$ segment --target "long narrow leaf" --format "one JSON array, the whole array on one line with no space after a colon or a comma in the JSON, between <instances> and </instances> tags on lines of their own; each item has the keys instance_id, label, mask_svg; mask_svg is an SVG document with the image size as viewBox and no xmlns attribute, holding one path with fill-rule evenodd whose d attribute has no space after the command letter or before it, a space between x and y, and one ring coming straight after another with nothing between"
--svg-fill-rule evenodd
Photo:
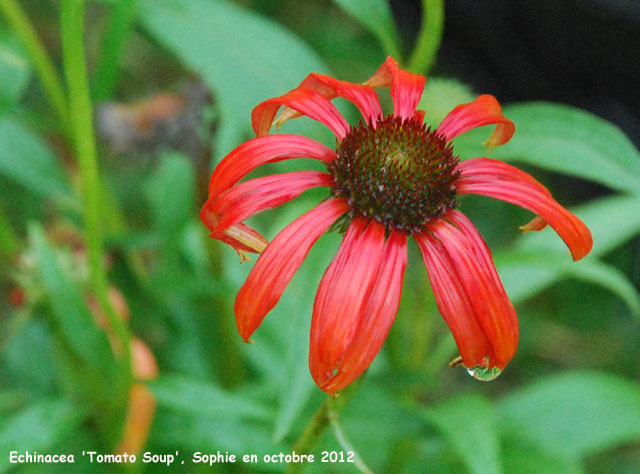
<instances>
[{"instance_id":1,"label":"long narrow leaf","mask_svg":"<svg viewBox=\"0 0 640 474\"><path fill-rule=\"evenodd\" d=\"M373 34L380 42L386 55L392 56L398 60L401 60L400 56L399 41L391 10L387 0L335 0L333 1L359 22Z\"/></svg>"}]
</instances>

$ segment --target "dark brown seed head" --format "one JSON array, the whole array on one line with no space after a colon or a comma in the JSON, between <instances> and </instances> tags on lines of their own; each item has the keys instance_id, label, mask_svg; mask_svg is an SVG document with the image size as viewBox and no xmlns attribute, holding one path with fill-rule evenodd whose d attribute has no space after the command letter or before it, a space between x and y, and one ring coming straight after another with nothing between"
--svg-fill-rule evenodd
<instances>
[{"instance_id":1,"label":"dark brown seed head","mask_svg":"<svg viewBox=\"0 0 640 474\"><path fill-rule=\"evenodd\" d=\"M362 124L355 126L337 147L337 159L327 166L335 178L334 195L346 198L351 208L351 217L364 216L376 219L390 230L394 229L411 233L423 227L424 223L457 206L455 183L460 174L456 169L459 160L443 137L420 122L390 116L378 121L375 128Z\"/></svg>"}]
</instances>

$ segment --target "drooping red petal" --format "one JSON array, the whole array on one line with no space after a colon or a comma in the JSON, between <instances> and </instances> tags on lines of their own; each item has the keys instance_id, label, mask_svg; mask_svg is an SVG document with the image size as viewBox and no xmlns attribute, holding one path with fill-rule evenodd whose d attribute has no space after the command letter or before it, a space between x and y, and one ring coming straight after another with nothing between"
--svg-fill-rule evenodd
<instances>
[{"instance_id":1,"label":"drooping red petal","mask_svg":"<svg viewBox=\"0 0 640 474\"><path fill-rule=\"evenodd\" d=\"M489 164L487 159L483 159L480 166L476 168L471 160L460 164L461 174L455 185L458 193L469 193L489 196L515 204L532 211L546 221L558 234L570 249L574 260L579 260L589 253L593 244L591 233L584 223L577 217L555 201L544 187L527 174L508 164L493 160L490 167L493 171L486 169ZM528 224L524 230L538 230L542 228L540 220L535 220Z\"/></svg>"},{"instance_id":2,"label":"drooping red petal","mask_svg":"<svg viewBox=\"0 0 640 474\"><path fill-rule=\"evenodd\" d=\"M462 213L456 210L450 210L443 216L449 221L454 224L469 241L474 248L477 256L486 270L495 281L500 282L500 279L492 259L490 250L486 243L472 222ZM517 321L515 321L515 327L517 332Z\"/></svg>"},{"instance_id":3,"label":"drooping red petal","mask_svg":"<svg viewBox=\"0 0 640 474\"><path fill-rule=\"evenodd\" d=\"M295 198L308 189L320 186L331 186L334 178L329 174L317 171L299 171L263 177L247 181L234 186L223 193L212 203L212 210L219 219L215 231L219 232L264 210L276 207Z\"/></svg>"},{"instance_id":4,"label":"drooping red petal","mask_svg":"<svg viewBox=\"0 0 640 474\"><path fill-rule=\"evenodd\" d=\"M362 84L355 84L350 82L338 80L326 75L311 73L298 87L298 89L312 89L319 93L329 100L339 97L346 99L353 103L360 111L366 123L375 126L378 119L382 117L382 110L375 89L369 86ZM286 108L276 121L276 125L280 126L288 120L296 117L301 114L292 109Z\"/></svg>"},{"instance_id":5,"label":"drooping red petal","mask_svg":"<svg viewBox=\"0 0 640 474\"><path fill-rule=\"evenodd\" d=\"M311 332L309 361L311 374L319 387L324 389L330 379L338 373L341 362L365 315L365 310L373 287L376 281L383 253L385 233L384 227L373 220L367 227L367 219L358 216L350 225L338 252L326 271L320 283L314 304Z\"/></svg>"},{"instance_id":6,"label":"drooping red petal","mask_svg":"<svg viewBox=\"0 0 640 474\"><path fill-rule=\"evenodd\" d=\"M295 89L281 96L266 100L254 108L252 112L252 125L257 137L268 135L278 110L282 106L286 106L327 126L336 136L340 141L344 138L350 129L349 125L341 114L329 100L317 91L310 89Z\"/></svg>"},{"instance_id":7,"label":"drooping red petal","mask_svg":"<svg viewBox=\"0 0 640 474\"><path fill-rule=\"evenodd\" d=\"M516 351L518 339L518 326L516 313L506 293L498 276L489 250L473 225L457 211L449 211L444 217L455 223L462 224L459 228L442 219L434 223L428 223L427 227L440 242L447 253L454 267L463 289L492 348L495 358L490 360L490 365L503 369Z\"/></svg>"},{"instance_id":8,"label":"drooping red petal","mask_svg":"<svg viewBox=\"0 0 640 474\"><path fill-rule=\"evenodd\" d=\"M470 303L464 287L451 260L442 244L428 232L414 234L424 260L437 305L442 316L452 333L465 366L472 368L481 364L484 357L489 356L490 360L494 359L492 348L482 328L479 323L474 309Z\"/></svg>"},{"instance_id":9,"label":"drooping red petal","mask_svg":"<svg viewBox=\"0 0 640 474\"><path fill-rule=\"evenodd\" d=\"M238 223L227 228L222 231L216 231L215 229L218 224L218 218L211 208L214 197L210 197L203 207L200 213L200 218L210 231L210 237L216 239L220 240L231 246L239 255L242 262L251 260L247 253L260 253L266 248L268 241L259 233L250 227L242 223Z\"/></svg>"},{"instance_id":10,"label":"drooping red petal","mask_svg":"<svg viewBox=\"0 0 640 474\"><path fill-rule=\"evenodd\" d=\"M457 136L477 127L493 124L497 124L496 128L488 140L484 144L490 149L496 146L505 144L509 141L515 132L515 126L510 120L503 116L501 106L494 96L486 94L480 96L471 103L463 104L455 107L443 120L436 131L442 134L448 142Z\"/></svg>"},{"instance_id":11,"label":"drooping red petal","mask_svg":"<svg viewBox=\"0 0 640 474\"><path fill-rule=\"evenodd\" d=\"M372 87L378 87L391 86L390 91L391 96L394 103L394 116L407 120L413 117L423 92L426 80L425 76L411 73L400 68L394 58L388 57L378 70L365 84Z\"/></svg>"},{"instance_id":12,"label":"drooping red petal","mask_svg":"<svg viewBox=\"0 0 640 474\"><path fill-rule=\"evenodd\" d=\"M344 199L332 199L322 203L297 219L280 232L267 247L258 259L247 279L239 291L235 303L235 311L238 330L243 339L247 341L259 326L266 315L276 304L291 279L303 261L312 246L334 221L349 209Z\"/></svg>"},{"instance_id":13,"label":"drooping red petal","mask_svg":"<svg viewBox=\"0 0 640 474\"><path fill-rule=\"evenodd\" d=\"M335 159L336 155L335 151L316 141L302 136L283 134L261 137L250 140L239 146L226 156L217 166L211 177L209 185L209 194L216 196L230 188L246 175L262 164L271 163L294 158L307 158L316 159L327 163Z\"/></svg>"},{"instance_id":14,"label":"drooping red petal","mask_svg":"<svg viewBox=\"0 0 640 474\"><path fill-rule=\"evenodd\" d=\"M363 313L359 318L355 332L339 362L336 374L327 380L320 388L329 393L334 393L343 389L363 373L370 365L382 347L396 316L402 292L403 279L407 261L406 233L393 231L387 240L382 251L382 259L374 285L369 296ZM328 370L321 367L320 374L324 373Z\"/></svg>"},{"instance_id":15,"label":"drooping red petal","mask_svg":"<svg viewBox=\"0 0 640 474\"><path fill-rule=\"evenodd\" d=\"M539 188L541 192L551 196L550 191L541 183L529 174L515 167L498 160L484 157L478 157L460 162L458 168L463 176L483 177L488 180L492 179L496 181L507 180L527 182Z\"/></svg>"}]
</instances>

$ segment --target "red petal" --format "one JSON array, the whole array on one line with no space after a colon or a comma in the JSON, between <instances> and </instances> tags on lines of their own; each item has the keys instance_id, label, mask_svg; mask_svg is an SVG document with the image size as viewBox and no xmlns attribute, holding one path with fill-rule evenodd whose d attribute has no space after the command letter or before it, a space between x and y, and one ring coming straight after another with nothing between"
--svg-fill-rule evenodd
<instances>
[{"instance_id":1,"label":"red petal","mask_svg":"<svg viewBox=\"0 0 640 474\"><path fill-rule=\"evenodd\" d=\"M497 274L488 248L473 225L459 211L449 211L445 217L460 227L456 228L444 219L426 226L440 242L448 255L460 281L463 290L493 350L494 358L489 357L489 366L503 369L516 351L518 339L518 329L517 316Z\"/></svg>"},{"instance_id":2,"label":"red petal","mask_svg":"<svg viewBox=\"0 0 640 474\"><path fill-rule=\"evenodd\" d=\"M334 393L341 390L352 382L368 368L380 350L395 319L402 294L403 279L407 261L406 233L400 232L393 232L389 237L382 251L382 261L374 285L368 298L364 312L358 319L358 326L353 337L340 361L336 374L325 382L321 387L325 392Z\"/></svg>"},{"instance_id":3,"label":"red petal","mask_svg":"<svg viewBox=\"0 0 640 474\"><path fill-rule=\"evenodd\" d=\"M340 140L344 139L350 128L345 119L330 101L320 93L310 89L295 89L281 96L266 100L254 108L252 112L252 122L253 128L257 136L261 136L268 135L277 112L281 106L287 106L327 126L336 136Z\"/></svg>"},{"instance_id":4,"label":"red petal","mask_svg":"<svg viewBox=\"0 0 640 474\"><path fill-rule=\"evenodd\" d=\"M214 230L219 232L264 210L276 207L295 198L308 189L319 186L333 186L333 177L329 174L317 171L299 171L263 177L247 181L230 188L219 196L212 204L212 210L218 218L218 223Z\"/></svg>"},{"instance_id":5,"label":"red petal","mask_svg":"<svg viewBox=\"0 0 640 474\"><path fill-rule=\"evenodd\" d=\"M511 121L503 116L500 104L493 95L485 95L480 96L471 103L463 104L456 107L443 119L437 130L441 134L449 141L457 136L477 127L492 124L498 124L488 141L484 143L489 149L499 145L503 145L509 141L515 132L515 126Z\"/></svg>"},{"instance_id":6,"label":"red petal","mask_svg":"<svg viewBox=\"0 0 640 474\"><path fill-rule=\"evenodd\" d=\"M376 281L383 253L385 228L373 220L367 227L367 219L360 217L355 219L349 227L337 254L327 269L320 283L314 304L311 333L309 362L312 376L320 388L324 388L337 373L346 352L365 316L365 310L373 287Z\"/></svg>"},{"instance_id":7,"label":"red petal","mask_svg":"<svg viewBox=\"0 0 640 474\"><path fill-rule=\"evenodd\" d=\"M210 231L210 237L216 239L220 240L233 247L239 255L242 261L251 261L247 253L261 253L269 242L259 233L250 227L242 223L238 223L227 228L222 231L215 231L215 228L218 224L218 218L211 208L211 206L214 198L210 197L203 207L200 213L200 218Z\"/></svg>"},{"instance_id":8,"label":"red petal","mask_svg":"<svg viewBox=\"0 0 640 474\"><path fill-rule=\"evenodd\" d=\"M335 159L335 151L311 139L302 136L283 134L256 138L245 142L230 153L218 164L211 177L209 187L209 194L216 196L228 189L249 173L262 164L303 157L317 159L327 163Z\"/></svg>"},{"instance_id":9,"label":"red petal","mask_svg":"<svg viewBox=\"0 0 640 474\"><path fill-rule=\"evenodd\" d=\"M495 161L492 165L494 172L484 171L477 172L473 165L462 166L467 162L460 164L462 175L456 183L457 193L479 194L496 198L518 205L535 213L547 222L558 234L570 249L574 260L579 260L589 253L593 244L591 233L584 223L577 217L554 200L546 189L530 176L510 165ZM540 221L535 221L527 225L524 230L536 230L540 228Z\"/></svg>"},{"instance_id":10,"label":"red petal","mask_svg":"<svg viewBox=\"0 0 640 474\"><path fill-rule=\"evenodd\" d=\"M345 98L354 104L359 110L364 118L366 123L375 125L378 119L382 117L382 112L378 98L374 88L361 84L356 84L345 81L341 81L325 75L312 73L298 86L298 89L311 89L316 91L329 100L339 97ZM300 114L290 109L285 109L276 121L277 125L280 125L292 118L299 116Z\"/></svg>"},{"instance_id":11,"label":"red petal","mask_svg":"<svg viewBox=\"0 0 640 474\"><path fill-rule=\"evenodd\" d=\"M471 305L455 268L442 244L429 233L425 232L413 234L423 256L430 282L439 310L451 331L465 365L470 368L480 365L485 356L493 357L493 351L485 334L477 319L474 309Z\"/></svg>"},{"instance_id":12,"label":"red petal","mask_svg":"<svg viewBox=\"0 0 640 474\"><path fill-rule=\"evenodd\" d=\"M494 159L481 157L467 160L460 163L458 168L461 172L462 176L482 177L488 181L492 180L497 181L506 180L527 182L535 186L542 192L551 197L550 191L543 185L529 174L513 166L507 165L503 162ZM542 218L537 216L532 220L519 228L524 232L539 231L545 228L548 223Z\"/></svg>"},{"instance_id":13,"label":"red petal","mask_svg":"<svg viewBox=\"0 0 640 474\"><path fill-rule=\"evenodd\" d=\"M332 199L322 203L315 208L300 217L280 232L272 241L258 259L244 284L239 291L235 303L235 312L238 331L246 342L259 326L266 315L276 304L291 279L316 241L337 218L349 209L344 199Z\"/></svg>"},{"instance_id":14,"label":"red petal","mask_svg":"<svg viewBox=\"0 0 640 474\"><path fill-rule=\"evenodd\" d=\"M410 119L414 116L416 109L423 92L426 80L425 76L411 73L398 67L397 63L393 58L388 57L378 70L365 84L372 87L378 87L391 86L390 92L394 103L394 116L400 117L405 120Z\"/></svg>"},{"instance_id":15,"label":"red petal","mask_svg":"<svg viewBox=\"0 0 640 474\"><path fill-rule=\"evenodd\" d=\"M489 158L480 157L463 161L459 163L458 168L463 176L483 177L488 180L492 179L496 181L507 180L527 182L539 188L541 192L551 196L550 191L541 183L529 174L513 166L507 164L501 161Z\"/></svg>"},{"instance_id":16,"label":"red petal","mask_svg":"<svg viewBox=\"0 0 640 474\"><path fill-rule=\"evenodd\" d=\"M377 72L364 83L365 84L375 88L380 87L385 87L391 85L393 78L393 71L397 71L399 67L397 63L393 58L389 56L385 61L379 68Z\"/></svg>"}]
</instances>

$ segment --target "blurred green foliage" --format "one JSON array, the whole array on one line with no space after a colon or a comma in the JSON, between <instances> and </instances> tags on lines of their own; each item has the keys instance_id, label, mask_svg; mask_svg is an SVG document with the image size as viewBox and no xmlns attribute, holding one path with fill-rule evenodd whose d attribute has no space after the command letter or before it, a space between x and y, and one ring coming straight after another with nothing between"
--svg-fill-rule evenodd
<instances>
[{"instance_id":1,"label":"blurred green foliage","mask_svg":"<svg viewBox=\"0 0 640 474\"><path fill-rule=\"evenodd\" d=\"M126 301L129 331L153 353L160 375L143 379L158 404L143 450L156 454L179 453L179 472L285 471L287 465L262 462L263 454L289 453L325 397L309 377L307 358L311 307L317 285L339 242L339 235L327 235L314 247L277 306L247 346L234 331L233 297L251 269L229 248L209 239L197 216L211 168L224 155L250 136L250 110L259 102L292 89L311 71L360 82L374 72L388 53L406 64L413 46L401 42L387 1L203 0L101 0L87 4L86 45L95 105L132 102L163 90L180 94L182 85L200 77L212 98L201 106L197 134L204 137L205 149L190 155L178 150L133 148L119 153L107 139L100 142L99 161L103 194L101 225L109 283ZM453 340L437 313L418 251L412 247L401 308L387 343L334 427L326 431L315 448L316 460L304 472L357 472L352 463L320 464L320 452L345 450L345 437L371 471L397 473L633 473L640 464L640 395L638 353L640 322L638 239L640 228L640 153L615 126L577 109L547 102L506 105L504 112L518 127L512 142L489 155L522 165L539 178L593 230L594 250L583 262L573 263L559 238L549 230L521 237L517 228L531 217L526 212L503 203L467 197L461 205L488 240L507 291L515 303L521 324L521 348L503 376L486 385L445 366L456 354ZM78 472L164 472L163 465L137 463L128 467L87 462L81 451L114 452L127 417L128 380L116 364L120 353L108 326L96 314L83 240L82 183L68 131L46 102L55 103L42 85L43 76L7 9L5 3L0 28L0 288L5 296L0 303L0 471L30 473L67 471L65 464L10 464L8 452L75 453ZM437 124L451 108L475 96L461 78L434 77L429 81L421 104L428 122ZM23 0L22 5L55 63L59 58L58 1ZM269 238L325 195L314 189L283 208L253 218L254 225ZM190 462L193 452L258 454L259 464L221 464L211 468ZM485 154L486 128L460 136L453 145L463 159ZM300 133L332 145L332 135L308 119L287 122L282 131ZM601 185L596 197L579 194L584 180ZM278 163L267 169L296 170L300 163ZM349 118L355 111L338 104Z\"/></svg>"}]
</instances>

